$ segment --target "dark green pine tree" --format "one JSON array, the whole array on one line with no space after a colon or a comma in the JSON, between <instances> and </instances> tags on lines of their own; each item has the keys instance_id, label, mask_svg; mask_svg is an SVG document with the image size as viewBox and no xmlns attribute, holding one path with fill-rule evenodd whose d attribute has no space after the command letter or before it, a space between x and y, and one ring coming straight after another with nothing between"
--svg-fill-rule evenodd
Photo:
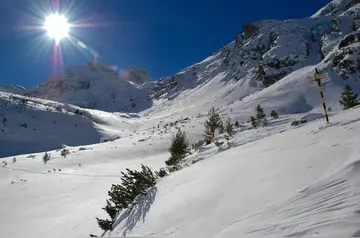
<instances>
[{"instance_id":1,"label":"dark green pine tree","mask_svg":"<svg viewBox=\"0 0 360 238\"><path fill-rule=\"evenodd\" d=\"M171 145L169 150L170 154L171 154L169 159L165 161L166 165L171 166L177 166L185 157L189 150L188 149L189 143L185 132L183 132L179 129L177 133L173 136Z\"/></svg>"},{"instance_id":2,"label":"dark green pine tree","mask_svg":"<svg viewBox=\"0 0 360 238\"><path fill-rule=\"evenodd\" d=\"M105 231L112 230L112 227L113 221L106 219L107 220L101 219L100 219L96 217L97 222L100 228Z\"/></svg>"},{"instance_id":3,"label":"dark green pine tree","mask_svg":"<svg viewBox=\"0 0 360 238\"><path fill-rule=\"evenodd\" d=\"M43 161L45 165L50 159L50 153L49 155L46 151L43 157Z\"/></svg>"},{"instance_id":4,"label":"dark green pine tree","mask_svg":"<svg viewBox=\"0 0 360 238\"><path fill-rule=\"evenodd\" d=\"M238 121L235 122L235 127L239 127L240 125Z\"/></svg>"},{"instance_id":5,"label":"dark green pine tree","mask_svg":"<svg viewBox=\"0 0 360 238\"><path fill-rule=\"evenodd\" d=\"M204 139L207 144L210 144L214 138L215 136L215 131L220 127L221 127L222 122L219 114L215 108L213 106L209 111L207 116L207 120L205 122L205 128L206 128L204 136L206 138Z\"/></svg>"},{"instance_id":6,"label":"dark green pine tree","mask_svg":"<svg viewBox=\"0 0 360 238\"><path fill-rule=\"evenodd\" d=\"M265 80L266 74L264 69L263 64L262 62L259 62L258 67L256 73L256 79L259 81L263 82Z\"/></svg>"},{"instance_id":7,"label":"dark green pine tree","mask_svg":"<svg viewBox=\"0 0 360 238\"><path fill-rule=\"evenodd\" d=\"M103 210L107 212L111 219L115 219L116 215L118 211L116 207L111 204L109 200L106 200L107 204L104 208L102 208Z\"/></svg>"},{"instance_id":8,"label":"dark green pine tree","mask_svg":"<svg viewBox=\"0 0 360 238\"><path fill-rule=\"evenodd\" d=\"M274 119L280 118L279 117L278 113L274 110L272 110L270 114Z\"/></svg>"},{"instance_id":9,"label":"dark green pine tree","mask_svg":"<svg viewBox=\"0 0 360 238\"><path fill-rule=\"evenodd\" d=\"M344 89L344 90L341 95L341 100L338 102L342 105L344 110L351 108L360 104L358 97L358 94L353 92L352 88L348 85L346 85Z\"/></svg>"},{"instance_id":10,"label":"dark green pine tree","mask_svg":"<svg viewBox=\"0 0 360 238\"><path fill-rule=\"evenodd\" d=\"M221 119L218 127L218 130L219 134L223 134L225 131L225 129L224 124L222 120Z\"/></svg>"},{"instance_id":11,"label":"dark green pine tree","mask_svg":"<svg viewBox=\"0 0 360 238\"><path fill-rule=\"evenodd\" d=\"M255 130L258 126L258 123L255 117L251 116L250 119L251 125Z\"/></svg>"},{"instance_id":12,"label":"dark green pine tree","mask_svg":"<svg viewBox=\"0 0 360 238\"><path fill-rule=\"evenodd\" d=\"M224 129L227 134L227 137L228 139L232 137L234 134L235 133L234 126L232 123L230 118L229 117L226 121L225 125L225 129Z\"/></svg>"},{"instance_id":13,"label":"dark green pine tree","mask_svg":"<svg viewBox=\"0 0 360 238\"><path fill-rule=\"evenodd\" d=\"M255 109L256 113L256 118L258 127L259 125L266 126L268 124L265 113L264 112L263 108L259 105L257 105Z\"/></svg>"},{"instance_id":14,"label":"dark green pine tree","mask_svg":"<svg viewBox=\"0 0 360 238\"><path fill-rule=\"evenodd\" d=\"M262 121L262 126L264 127L268 125L268 122L266 118L265 117Z\"/></svg>"}]
</instances>

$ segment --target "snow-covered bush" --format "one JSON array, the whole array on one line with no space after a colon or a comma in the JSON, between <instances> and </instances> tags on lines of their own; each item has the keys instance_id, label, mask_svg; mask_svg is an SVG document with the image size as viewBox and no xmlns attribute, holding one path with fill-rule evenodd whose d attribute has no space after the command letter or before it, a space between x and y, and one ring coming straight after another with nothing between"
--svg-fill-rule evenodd
<instances>
[{"instance_id":1,"label":"snow-covered bush","mask_svg":"<svg viewBox=\"0 0 360 238\"><path fill-rule=\"evenodd\" d=\"M275 111L277 110L272 110L270 114L272 118L273 117L275 119L279 118L279 116L277 112Z\"/></svg>"},{"instance_id":2,"label":"snow-covered bush","mask_svg":"<svg viewBox=\"0 0 360 238\"><path fill-rule=\"evenodd\" d=\"M46 151L43 157L43 161L45 165L48 161L49 161L51 156L50 157L50 153L49 155Z\"/></svg>"},{"instance_id":3,"label":"snow-covered bush","mask_svg":"<svg viewBox=\"0 0 360 238\"><path fill-rule=\"evenodd\" d=\"M167 176L165 175L169 175L168 174L165 169L160 169L159 171L155 171L156 176L160 177L161 178Z\"/></svg>"},{"instance_id":4,"label":"snow-covered bush","mask_svg":"<svg viewBox=\"0 0 360 238\"><path fill-rule=\"evenodd\" d=\"M70 154L69 149L63 148L61 151L61 156L65 157L66 159L66 155Z\"/></svg>"}]
</instances>

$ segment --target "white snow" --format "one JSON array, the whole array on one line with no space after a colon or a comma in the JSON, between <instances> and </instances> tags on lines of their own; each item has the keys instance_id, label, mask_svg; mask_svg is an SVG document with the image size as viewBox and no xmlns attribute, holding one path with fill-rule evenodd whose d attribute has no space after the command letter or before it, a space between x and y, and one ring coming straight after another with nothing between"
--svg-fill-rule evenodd
<instances>
[{"instance_id":1,"label":"white snow","mask_svg":"<svg viewBox=\"0 0 360 238\"><path fill-rule=\"evenodd\" d=\"M203 138L205 114L211 106L219 107L221 116L240 121L241 125L233 138L226 142L223 135L217 135L222 144L218 147L213 144L202 146L186 158L186 167L159 180L156 186L130 211L126 211L117 218L114 230L103 236L172 236L191 237L265 236L319 236L323 237L360 236L360 155L358 147L360 140L360 106L343 112L337 102L345 84L349 84L359 93L358 73L351 74L346 81L340 78L333 64L333 58L343 52L338 49L338 44L351 30L353 11L359 11L358 6L343 10L341 3L349 4L349 0L337 0L325 7L311 18L285 21L270 20L254 23L259 29L259 33L247 39L241 36L201 62L188 67L171 77L152 82L144 69L132 69L118 73L112 68L98 62L69 68L64 74L55 76L36 88L24 89L19 86L0 86L0 236L8 238L23 237L85 237L91 234L102 235L102 231L98 228L95 217L107 218L103 208L111 184L120 183L121 172L128 168L139 168L142 163L155 170L165 166L164 161L170 156L168 151L173 134L180 128L186 132L191 144ZM329 125L325 123L318 87L311 82L316 68L328 70L331 80L323 85L327 106L331 108ZM280 119L268 118L269 126L252 130L248 121L257 104L261 104L267 115L274 109L280 113ZM256 76L260 60L264 64L265 72L271 75L285 74L275 83L265 89ZM270 63L273 59L282 61L295 60L289 65L278 68ZM293 127L290 122L306 117L308 123ZM356 60L357 54L345 53L342 60ZM46 151L52 156L46 165L41 159ZM65 157L61 157L61 149L64 145L71 153ZM332 20L339 20L339 32L334 32ZM359 44L353 43L348 49L358 52ZM269 44L270 33L277 35L273 45ZM75 114L78 109L82 115Z\"/></svg>"},{"instance_id":2,"label":"white snow","mask_svg":"<svg viewBox=\"0 0 360 238\"><path fill-rule=\"evenodd\" d=\"M295 116L283 116L279 119L270 121L269 127L260 129L239 131L223 152L211 145L194 154L189 160L202 160L160 180L147 199L141 202L115 229L110 235L115 236L126 234L130 236L171 236L223 237L238 234L271 235L284 236L288 235L351 236L359 230L359 202L360 162L358 146L360 130L359 107L330 117L331 124L326 125L322 117L302 127L293 128L289 125ZM100 234L94 216L105 217L104 212L100 209L105 203L107 192L112 183L118 183L121 170L138 167L142 163L154 168L161 168L168 155L170 137L162 139L156 135L151 140L135 143L143 136L139 136L84 147L88 150L79 150L79 147L70 147L70 154L65 158L61 157L59 151L51 151L52 158L45 166L41 158L44 153L36 154L36 158L30 158L26 155L16 156L17 162L12 164L12 157L4 158L8 165L0 168L1 211L1 237L18 237L22 236L35 237L51 234L51 237L61 237L70 235L74 237L83 237L91 233Z\"/></svg>"}]
</instances>

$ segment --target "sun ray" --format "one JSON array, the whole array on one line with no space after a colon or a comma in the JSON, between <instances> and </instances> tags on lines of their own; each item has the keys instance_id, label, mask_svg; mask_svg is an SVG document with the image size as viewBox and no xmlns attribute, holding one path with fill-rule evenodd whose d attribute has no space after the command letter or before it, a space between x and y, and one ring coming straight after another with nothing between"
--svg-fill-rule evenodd
<instances>
[{"instance_id":1,"label":"sun ray","mask_svg":"<svg viewBox=\"0 0 360 238\"><path fill-rule=\"evenodd\" d=\"M85 56L87 60L93 60L98 58L99 54L90 46L86 42L87 33L86 28L93 28L134 24L134 22L118 22L108 19L108 16L97 13L92 14L88 12L89 8L89 4L88 0L69 0L65 1L55 0L48 0L44 1L29 1L24 12L19 10L19 15L22 23L14 28L27 38L30 34L34 35L24 46L24 55L34 61L39 61L41 58L50 56L48 61L54 71L58 71L65 66L64 61L71 62L80 54L78 52Z\"/></svg>"},{"instance_id":2,"label":"sun ray","mask_svg":"<svg viewBox=\"0 0 360 238\"><path fill-rule=\"evenodd\" d=\"M55 40L56 44L58 45L62 39L68 37L70 28L70 24L68 22L66 17L57 13L47 16L44 23L44 28L46 31L49 37Z\"/></svg>"}]
</instances>

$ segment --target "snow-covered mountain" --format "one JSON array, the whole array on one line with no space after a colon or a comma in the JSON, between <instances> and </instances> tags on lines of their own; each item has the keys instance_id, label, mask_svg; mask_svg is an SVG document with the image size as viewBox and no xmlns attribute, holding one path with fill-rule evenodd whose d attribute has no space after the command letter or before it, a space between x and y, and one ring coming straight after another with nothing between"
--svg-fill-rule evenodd
<instances>
[{"instance_id":1,"label":"snow-covered mountain","mask_svg":"<svg viewBox=\"0 0 360 238\"><path fill-rule=\"evenodd\" d=\"M340 94L346 84L351 85L355 92L360 92L359 78L360 72L360 2L356 0L334 0L309 18L282 21L268 20L245 24L243 33L211 56L198 63L184 69L172 76L153 81L144 69L130 69L122 72L98 62L72 67L35 88L26 89L16 86L0 86L0 156L2 164L0 168L0 237L83 237L93 234L105 236L174 236L184 237L276 236L360 237L360 192L359 159L360 107L342 111L339 107ZM130 210L126 210L118 216L113 231L102 234L94 217L105 217L104 206L111 185L120 183L120 172L145 164L155 170L164 166L173 134L180 128L186 132L191 144L203 137L205 114L211 106L220 108L221 115L241 122L234 136L227 142L219 135L220 146L213 144L201 146L185 159L188 167L158 180L157 184ZM324 84L325 99L330 112L330 124L325 124L318 86L312 82L315 68L328 71L332 79ZM252 130L248 121L258 103L267 113L274 108L281 116L277 119L267 117L269 123L267 127ZM308 124L291 126L292 121L305 118ZM41 159L46 151L52 156L45 165ZM61 147L69 149L69 155L61 156Z\"/></svg>"},{"instance_id":2,"label":"snow-covered mountain","mask_svg":"<svg viewBox=\"0 0 360 238\"><path fill-rule=\"evenodd\" d=\"M69 104L73 104L85 108L95 109L112 112L138 112L152 106L151 101L147 98L148 92L146 83L151 81L150 77L146 71L142 69L130 69L126 71L117 72L115 68L107 66L97 61L93 61L85 65L77 66L73 66L69 68L62 74L54 76L38 87L27 90L26 95L28 96L37 97Z\"/></svg>"},{"instance_id":3,"label":"snow-covered mountain","mask_svg":"<svg viewBox=\"0 0 360 238\"><path fill-rule=\"evenodd\" d=\"M310 81L316 68L325 69L330 73L332 80L326 87L326 96L329 101L329 106L336 108L339 95L345 84L349 84L356 89L360 89L357 82L360 65L358 58L359 47L357 40L359 34L358 30L360 22L358 1L352 0L337 0L330 3L309 18L282 21L274 20L267 20L245 24L243 33L237 36L235 40L201 62L188 67L174 75L157 81L152 81L145 70L139 69L132 69L120 72L99 62L91 62L87 65L71 67L61 75L54 76L38 87L27 91L27 95L44 98L50 100L73 104L82 107L103 110L110 112L141 112L147 115L162 112L166 114L169 108L176 108L180 110L195 111L199 108L205 110L214 105L219 107L243 101L251 108L254 106L250 102L258 103L266 92L266 101L270 104L276 103L282 113L302 112L311 110L319 105L319 100L312 100L318 94L316 87L309 88ZM292 102L278 100L281 95L291 93L293 97L288 97Z\"/></svg>"},{"instance_id":4,"label":"snow-covered mountain","mask_svg":"<svg viewBox=\"0 0 360 238\"><path fill-rule=\"evenodd\" d=\"M26 90L27 89L23 87L18 85L6 85L0 84L0 91L2 92L15 93L20 94L25 92Z\"/></svg>"},{"instance_id":5,"label":"snow-covered mountain","mask_svg":"<svg viewBox=\"0 0 360 238\"><path fill-rule=\"evenodd\" d=\"M343 0L330 3L321 11L310 18L283 21L269 20L246 24L243 33L236 37L235 41L225 46L218 52L201 62L187 68L172 77L161 79L153 88L152 97L156 99L151 111L167 111L169 107L193 110L192 108L207 108L213 105L222 106L235 104L229 107L240 108L244 110L251 110L256 103L264 102L266 110L277 108L283 113L292 113L309 111L319 106L318 91L316 87L309 87L316 68L328 71L332 80L325 85L325 95L329 106L337 109L339 96L345 84L350 84L357 92L360 88L357 82L359 73L359 44L357 40L359 24L359 4L355 1L347 1Z\"/></svg>"},{"instance_id":6,"label":"snow-covered mountain","mask_svg":"<svg viewBox=\"0 0 360 238\"><path fill-rule=\"evenodd\" d=\"M245 24L243 33L237 36L235 40L201 62L185 68L173 76L152 81L145 70L136 68L122 71L95 61L86 65L69 67L63 74L54 76L41 85L35 88L17 90L19 87L0 87L1 91L16 93L33 98L40 98L83 109L101 110L110 113L138 113L137 116L148 118L149 124L154 125L160 120L171 118L175 121L180 119L182 115L195 115L204 113L212 106L221 108L223 113L230 113L233 118L240 121L248 120L256 104L262 104L266 112L275 109L281 114L302 113L322 110L317 85L311 86L315 68L328 70L332 80L324 85L324 90L327 106L336 111L339 107L338 100L345 84L351 85L355 91L359 91L360 87L358 81L360 67L359 18L360 5L355 1L343 0L332 2L309 18L289 20L285 21L269 20ZM11 134L23 133L23 128L18 128L22 131L13 131L5 136L4 141ZM65 137L60 139L65 143L72 143ZM4 131L7 125L2 125Z\"/></svg>"},{"instance_id":7,"label":"snow-covered mountain","mask_svg":"<svg viewBox=\"0 0 360 238\"><path fill-rule=\"evenodd\" d=\"M59 149L63 144L68 145L83 145L97 143L112 140L129 135L137 127L135 121L129 122L129 119L137 115L119 113L115 114L102 111L81 108L70 104L66 104L32 97L28 97L6 92L0 92L0 157L34 152L38 152L55 149ZM117 128L113 128L116 124Z\"/></svg>"}]
</instances>

